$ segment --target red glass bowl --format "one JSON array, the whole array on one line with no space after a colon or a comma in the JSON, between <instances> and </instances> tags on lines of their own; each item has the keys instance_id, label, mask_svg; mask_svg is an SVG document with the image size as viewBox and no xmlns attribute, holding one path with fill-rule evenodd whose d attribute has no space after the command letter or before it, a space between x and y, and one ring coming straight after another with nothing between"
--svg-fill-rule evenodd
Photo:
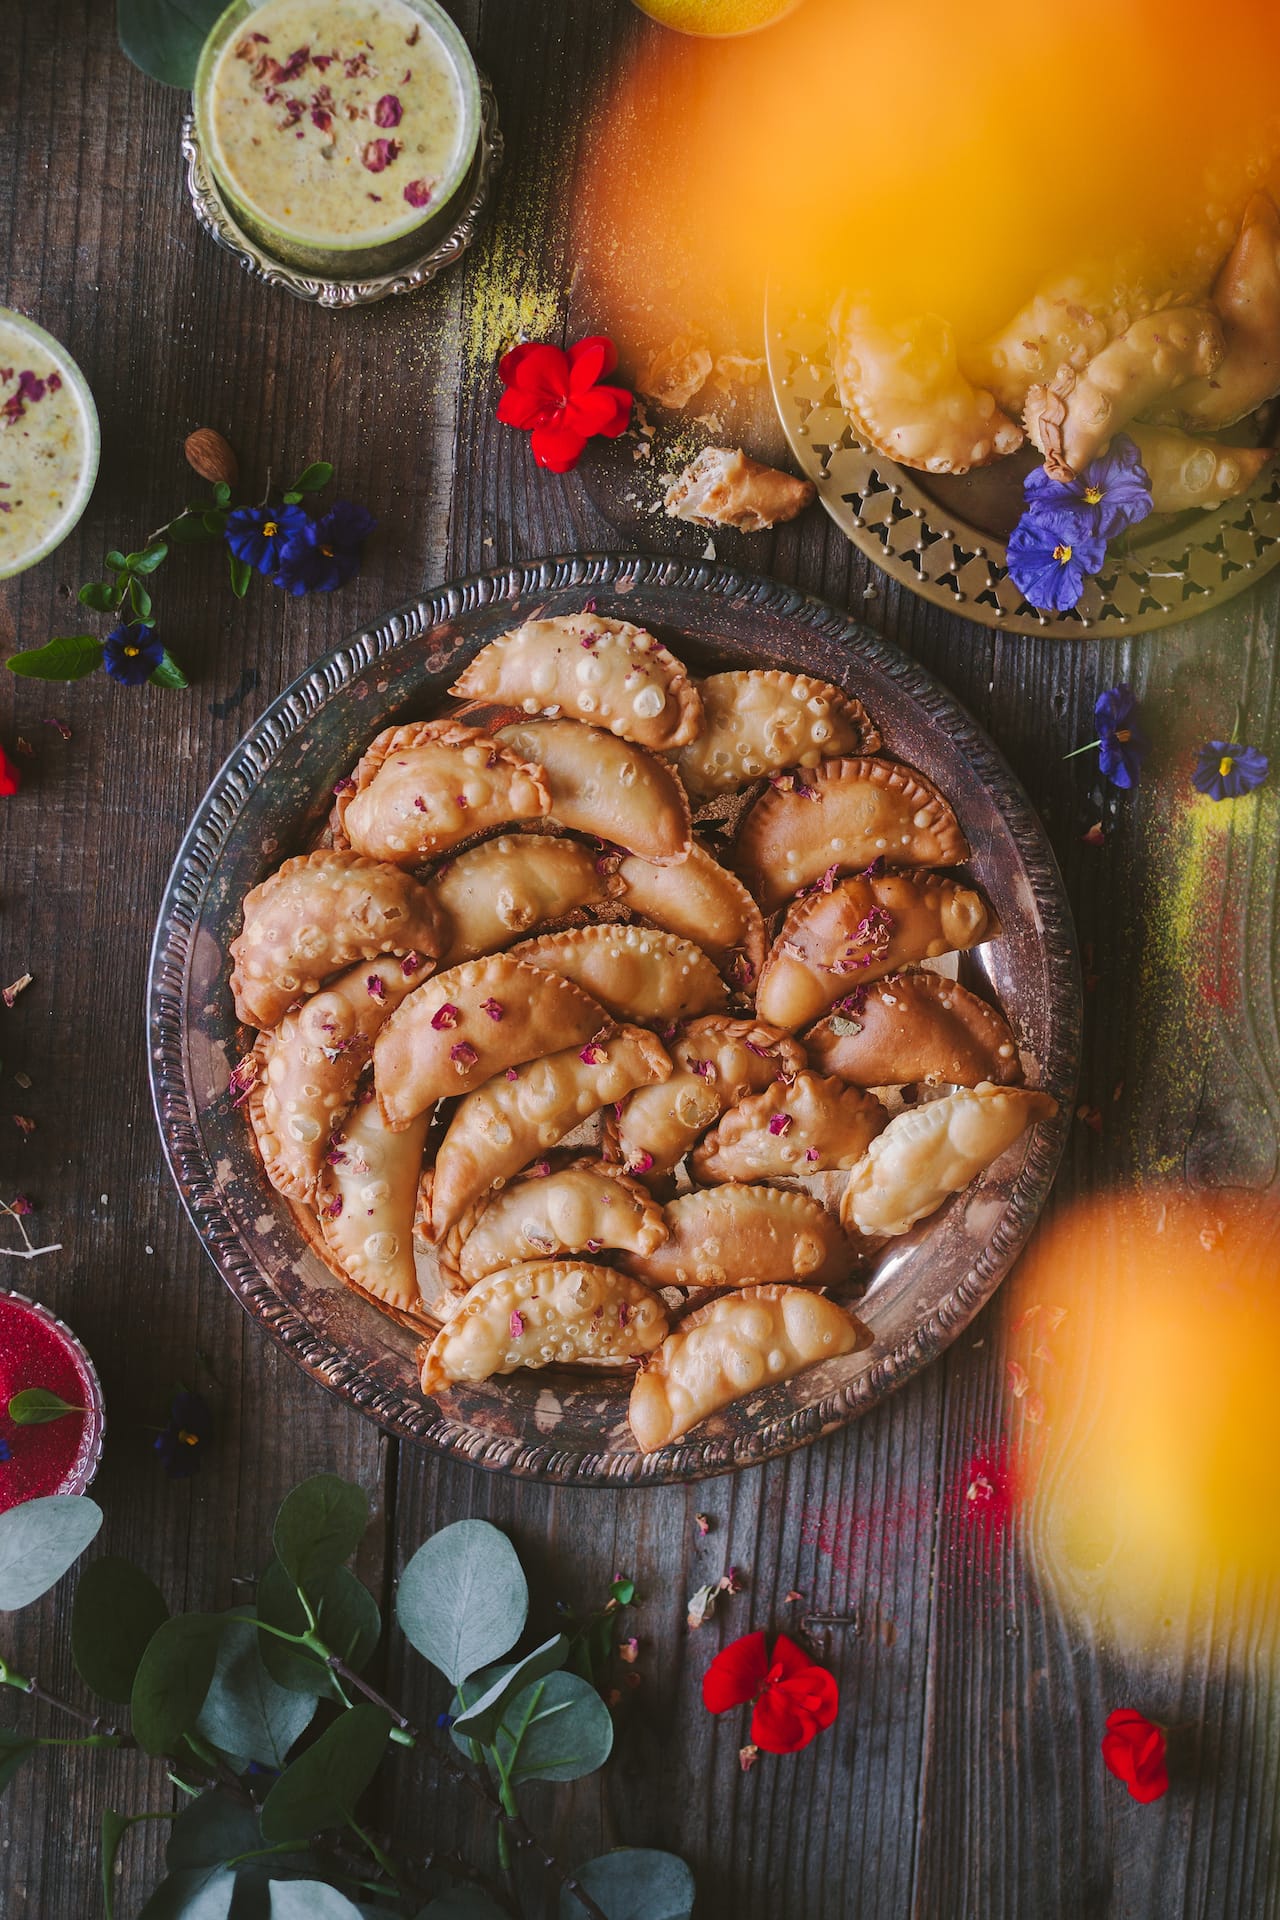
<instances>
[{"instance_id":1,"label":"red glass bowl","mask_svg":"<svg viewBox=\"0 0 1280 1920\"><path fill-rule=\"evenodd\" d=\"M27 1499L54 1494L82 1495L92 1482L101 1460L105 1428L105 1409L99 1378L86 1350L71 1330L48 1308L16 1290L0 1289L0 1353L11 1346L21 1355L23 1321L29 1323L31 1332L41 1347L55 1346L74 1372L83 1393L85 1411L79 1440L69 1460L60 1457L53 1442L65 1425L62 1421L27 1427L14 1427L4 1419L5 1438L12 1451L10 1460L0 1463L0 1512ZM46 1475L48 1483L24 1481L19 1491L13 1469L28 1436L31 1446L41 1448L41 1460L53 1453ZM10 1393L35 1385L51 1385L37 1372L27 1379L19 1357L14 1366L15 1383L8 1388Z\"/></svg>"}]
</instances>

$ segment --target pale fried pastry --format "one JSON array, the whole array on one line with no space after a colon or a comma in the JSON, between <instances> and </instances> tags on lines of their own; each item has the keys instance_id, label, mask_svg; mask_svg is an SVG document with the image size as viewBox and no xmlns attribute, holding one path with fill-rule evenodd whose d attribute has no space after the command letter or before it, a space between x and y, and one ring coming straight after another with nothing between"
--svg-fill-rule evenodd
<instances>
[{"instance_id":1,"label":"pale fried pastry","mask_svg":"<svg viewBox=\"0 0 1280 1920\"><path fill-rule=\"evenodd\" d=\"M585 1262L532 1262L501 1271L472 1288L429 1346L420 1350L422 1392L433 1396L458 1383L475 1383L499 1374L554 1365L584 1365L606 1368L622 1367L652 1352L662 1340L669 1325L664 1307L646 1286L613 1269Z\"/></svg>"},{"instance_id":2,"label":"pale fried pastry","mask_svg":"<svg viewBox=\"0 0 1280 1920\"><path fill-rule=\"evenodd\" d=\"M771 786L745 814L735 848L735 866L767 913L824 876L865 868L878 858L899 867L947 867L968 859L969 849L949 802L931 782L905 765L876 757L827 759L811 773L795 777L789 785Z\"/></svg>"},{"instance_id":3,"label":"pale fried pastry","mask_svg":"<svg viewBox=\"0 0 1280 1920\"><path fill-rule=\"evenodd\" d=\"M803 1070L792 1078L781 1078L762 1092L747 1097L725 1112L716 1127L691 1154L692 1176L704 1183L760 1180L851 1168L861 1159L873 1138L884 1128L888 1114L873 1096L838 1079Z\"/></svg>"},{"instance_id":4,"label":"pale fried pastry","mask_svg":"<svg viewBox=\"0 0 1280 1920\"><path fill-rule=\"evenodd\" d=\"M231 944L231 983L237 1019L261 1028L273 1028L294 1002L318 990L327 978L359 960L373 960L385 954L434 957L440 946L438 913L430 896L414 879L394 866L353 852L325 849L290 859L245 897L243 930Z\"/></svg>"},{"instance_id":5,"label":"pale fried pastry","mask_svg":"<svg viewBox=\"0 0 1280 1920\"><path fill-rule=\"evenodd\" d=\"M806 1064L803 1048L791 1037L758 1021L711 1016L685 1023L668 1045L675 1071L659 1085L641 1088L622 1102L619 1111L605 1119L605 1149L629 1170L644 1177L668 1175L725 1110L749 1093L760 1092L782 1074L794 1074Z\"/></svg>"},{"instance_id":6,"label":"pale fried pastry","mask_svg":"<svg viewBox=\"0 0 1280 1920\"><path fill-rule=\"evenodd\" d=\"M990 909L975 891L935 872L887 872L878 875L864 874L835 883L830 892L818 891L804 896L791 907L763 969L757 993L757 1012L772 1024L792 1030L809 1024L860 986L914 962L973 947L993 935L996 926Z\"/></svg>"},{"instance_id":7,"label":"pale fried pastry","mask_svg":"<svg viewBox=\"0 0 1280 1920\"><path fill-rule=\"evenodd\" d=\"M710 960L698 947L665 931L634 925L603 924L540 936L511 949L512 958L571 980L616 1018L666 1027L682 1019L723 1006L727 998L724 984Z\"/></svg>"},{"instance_id":8,"label":"pale fried pastry","mask_svg":"<svg viewBox=\"0 0 1280 1920\"><path fill-rule=\"evenodd\" d=\"M1272 447L1249 448L1226 445L1218 441L1191 437L1173 428L1134 423L1129 428L1150 483L1153 512L1172 514L1215 507L1248 491L1263 468L1275 457Z\"/></svg>"},{"instance_id":9,"label":"pale fried pastry","mask_svg":"<svg viewBox=\"0 0 1280 1920\"><path fill-rule=\"evenodd\" d=\"M609 1024L609 1017L596 1001L562 976L527 965L506 953L462 963L437 975L404 1001L381 1031L374 1046L375 1078L381 1110L389 1126L401 1128L440 1099L467 1093L504 1069L566 1047L584 1044Z\"/></svg>"},{"instance_id":10,"label":"pale fried pastry","mask_svg":"<svg viewBox=\"0 0 1280 1920\"><path fill-rule=\"evenodd\" d=\"M1008 1024L998 1010L956 982L929 970L897 974L854 991L847 1011L830 1015L804 1033L804 1045L816 1068L860 1087L939 1084L973 1087L982 1082L1017 1084L1023 1077L1018 1050Z\"/></svg>"},{"instance_id":11,"label":"pale fried pastry","mask_svg":"<svg viewBox=\"0 0 1280 1920\"><path fill-rule=\"evenodd\" d=\"M975 349L961 353L966 373L979 385L988 388L1011 417L1020 417L1030 386L1050 382L1063 364L1079 371L1107 345L1113 334L1109 309L1098 301L1096 290L1077 278L1036 292L999 332Z\"/></svg>"},{"instance_id":12,"label":"pale fried pastry","mask_svg":"<svg viewBox=\"0 0 1280 1920\"><path fill-rule=\"evenodd\" d=\"M827 756L875 752L881 745L880 735L859 701L831 684L804 675L765 668L718 673L699 683L705 727L698 739L679 753L676 763L683 783L695 801L741 789L758 778L793 768L813 768Z\"/></svg>"},{"instance_id":13,"label":"pale fried pastry","mask_svg":"<svg viewBox=\"0 0 1280 1920\"><path fill-rule=\"evenodd\" d=\"M540 833L503 835L464 851L435 870L425 885L442 910L449 933L439 961L443 968L507 947L539 926L581 908L602 906L623 891L621 880L607 871L607 861L579 843Z\"/></svg>"},{"instance_id":14,"label":"pale fried pastry","mask_svg":"<svg viewBox=\"0 0 1280 1920\"><path fill-rule=\"evenodd\" d=\"M729 526L743 532L759 532L793 519L817 497L815 484L751 459L740 449L707 447L682 471L663 497L667 515L706 526Z\"/></svg>"},{"instance_id":15,"label":"pale fried pastry","mask_svg":"<svg viewBox=\"0 0 1280 1920\"><path fill-rule=\"evenodd\" d=\"M937 473L963 473L1014 452L1023 440L1022 429L1001 410L992 392L973 386L959 367L952 328L944 321L932 315L893 325L880 324L868 309L844 299L833 314L833 364L839 398L861 440L904 465Z\"/></svg>"},{"instance_id":16,"label":"pale fried pastry","mask_svg":"<svg viewBox=\"0 0 1280 1920\"><path fill-rule=\"evenodd\" d=\"M631 1392L629 1415L632 1432L642 1452L651 1452L677 1439L723 1406L823 1362L849 1354L871 1343L871 1331L832 1300L810 1288L769 1285L728 1292L690 1314L666 1337L654 1358L639 1372Z\"/></svg>"},{"instance_id":17,"label":"pale fried pastry","mask_svg":"<svg viewBox=\"0 0 1280 1920\"><path fill-rule=\"evenodd\" d=\"M353 784L339 789L333 813L334 839L344 839L360 853L406 865L418 865L472 836L519 821L539 818L549 810L551 796L538 768L522 760L499 741L454 720L444 719L389 728L376 736L354 771Z\"/></svg>"},{"instance_id":18,"label":"pale fried pastry","mask_svg":"<svg viewBox=\"0 0 1280 1920\"><path fill-rule=\"evenodd\" d=\"M517 708L526 713L577 719L654 750L667 751L693 741L701 730L701 701L683 665L653 635L629 623L586 612L572 616L531 620L482 648L451 688L452 695Z\"/></svg>"},{"instance_id":19,"label":"pale fried pastry","mask_svg":"<svg viewBox=\"0 0 1280 1920\"><path fill-rule=\"evenodd\" d=\"M695 841L688 859L677 866L660 866L630 854L618 865L618 880L625 889L624 903L651 923L700 947L738 990L753 986L767 951L767 936L759 907L742 883Z\"/></svg>"},{"instance_id":20,"label":"pale fried pastry","mask_svg":"<svg viewBox=\"0 0 1280 1920\"><path fill-rule=\"evenodd\" d=\"M620 1248L641 1256L651 1254L667 1237L669 1230L663 1212L643 1186L603 1160L583 1159L560 1169L514 1181L467 1211L447 1235L440 1254L465 1288L503 1268L534 1260L561 1259L566 1255Z\"/></svg>"},{"instance_id":21,"label":"pale fried pastry","mask_svg":"<svg viewBox=\"0 0 1280 1920\"><path fill-rule=\"evenodd\" d=\"M609 842L657 863L676 863L688 858L692 843L688 800L683 788L666 765L642 748L595 727L568 720L543 720L517 723L500 731L498 739L539 766L550 790L550 818L559 825Z\"/></svg>"},{"instance_id":22,"label":"pale fried pastry","mask_svg":"<svg viewBox=\"0 0 1280 1920\"><path fill-rule=\"evenodd\" d=\"M1247 205L1238 237L1215 281L1211 297L1224 325L1225 351L1218 367L1176 389L1159 416L1194 432L1212 431L1240 420L1280 390L1280 213L1268 192L1258 192Z\"/></svg>"},{"instance_id":23,"label":"pale fried pastry","mask_svg":"<svg viewBox=\"0 0 1280 1920\"><path fill-rule=\"evenodd\" d=\"M671 1071L671 1060L655 1036L639 1027L621 1026L588 1047L571 1047L506 1070L460 1100L437 1154L429 1204L431 1236L439 1243L469 1205L527 1166L605 1104L620 1101L635 1087L667 1079Z\"/></svg>"},{"instance_id":24,"label":"pale fried pastry","mask_svg":"<svg viewBox=\"0 0 1280 1920\"><path fill-rule=\"evenodd\" d=\"M1057 1103L1046 1093L982 1084L973 1089L962 1089L899 1113L871 1144L862 1162L853 1170L841 1202L841 1223L868 1236L898 1236L934 1211L998 1159L1031 1124L1056 1114Z\"/></svg>"},{"instance_id":25,"label":"pale fried pastry","mask_svg":"<svg viewBox=\"0 0 1280 1920\"><path fill-rule=\"evenodd\" d=\"M430 1115L425 1113L403 1130L394 1132L386 1126L371 1095L355 1107L327 1155L316 1192L316 1209L327 1249L359 1290L404 1314L422 1312L413 1250L413 1223Z\"/></svg>"},{"instance_id":26,"label":"pale fried pastry","mask_svg":"<svg viewBox=\"0 0 1280 1920\"><path fill-rule=\"evenodd\" d=\"M812 1285L833 1285L847 1277L852 1263L849 1241L823 1205L805 1192L762 1185L730 1183L684 1194L669 1202L664 1211L669 1236L653 1250L623 1255L622 1268L655 1287L724 1289L778 1282L802 1281Z\"/></svg>"},{"instance_id":27,"label":"pale fried pastry","mask_svg":"<svg viewBox=\"0 0 1280 1920\"><path fill-rule=\"evenodd\" d=\"M641 395L673 410L682 410L703 387L712 372L713 358L704 341L681 335L652 353L637 375L636 386Z\"/></svg>"},{"instance_id":28,"label":"pale fried pastry","mask_svg":"<svg viewBox=\"0 0 1280 1920\"><path fill-rule=\"evenodd\" d=\"M295 1013L287 1014L273 1034L259 1039L262 1074L250 1102L258 1143L271 1184L285 1196L307 1203L312 1197L330 1137L352 1103L360 1076L369 1061L377 1032L406 995L425 980L432 964L416 955L358 964L309 999Z\"/></svg>"}]
</instances>

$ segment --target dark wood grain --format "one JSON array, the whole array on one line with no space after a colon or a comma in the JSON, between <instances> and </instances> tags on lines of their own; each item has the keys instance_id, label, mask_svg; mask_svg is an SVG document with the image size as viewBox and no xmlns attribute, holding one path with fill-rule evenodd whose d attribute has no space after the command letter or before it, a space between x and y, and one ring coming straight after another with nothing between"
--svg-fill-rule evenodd
<instances>
[{"instance_id":1,"label":"dark wood grain","mask_svg":"<svg viewBox=\"0 0 1280 1920\"><path fill-rule=\"evenodd\" d=\"M598 75L648 28L623 0L467 0L454 9L497 87L509 156L491 232L460 269L420 296L355 315L330 315L259 288L199 234L182 201L176 144L181 100L139 77L115 51L107 0L23 0L8 9L0 96L0 300L31 312L67 341L89 376L103 415L103 475L82 528L52 560L0 590L0 646L75 630L74 590L109 545L145 534L183 493L182 437L201 423L228 432L252 477L323 454L384 527L360 579L330 601L230 600L210 554L183 558L157 586L165 635L194 675L190 695L0 680L0 737L36 747L0 838L0 972L37 976L0 1032L0 1182L33 1193L64 1254L4 1276L41 1294L84 1335L108 1395L105 1543L148 1567L175 1606L232 1605L267 1556L271 1510L293 1480L324 1466L359 1478L379 1515L361 1570L384 1599L407 1556L439 1524L477 1514L510 1529L535 1579L537 1625L554 1625L554 1602L599 1596L616 1570L639 1581L637 1683L618 1708L618 1757L596 1779L529 1798L567 1859L619 1842L673 1847L696 1867L701 1913L747 1920L1243 1920L1275 1914L1280 1759L1274 1614L1222 1604L1141 1659L1100 1641L1039 1585L1018 1535L976 1530L963 1493L970 1458L1020 1441L1025 1414L1006 1390L1009 1309L1000 1297L943 1360L855 1428L769 1466L686 1489L612 1493L522 1486L386 1442L360 1417L313 1387L241 1316L203 1258L164 1169L146 1098L142 1002L147 943L168 866L196 799L245 724L315 655L424 584L516 557L618 544L580 480L537 473L523 440L493 423L493 355L522 315L564 324L574 261L565 217L567 170ZM1274 796L1211 851L1189 849L1174 797L1197 738L1230 731L1237 701L1250 740L1277 740L1277 579L1213 615L1140 641L1077 645L998 635L927 607L886 582L815 512L754 545L752 565L850 608L934 671L994 734L1047 821L1092 958L1082 1091L1103 1129L1076 1128L1054 1205L1139 1173L1266 1191L1276 1180L1280 1038L1273 970L1277 846ZM165 1803L157 1769L53 1755L21 1777L0 1806L0 1908L15 1920L93 1913L101 1810ZM811 1632L843 1689L838 1725L800 1757L738 1769L745 1727L705 1715L697 1684L715 1648L740 1631L771 1626ZM1195 1756L1157 1807L1136 1809L1097 1761L1104 1714L1121 1702L1199 1728ZM1070 750L1089 738L1096 693L1124 676L1143 694L1160 748L1136 797L1104 793ZM378 1817L405 1855L489 1840L473 1802L403 1763L387 1769ZM187 1485L164 1480L150 1444L179 1380L210 1395L219 1431L204 1472ZM5 1623L2 1650L51 1688L79 1698L66 1647L66 1594ZM152 1823L128 1839L117 1910L131 1917L161 1867L163 1831ZM395 1642L385 1680L415 1718L440 1711L444 1692ZM685 1627L686 1595L734 1564L743 1586L697 1634Z\"/></svg>"}]
</instances>

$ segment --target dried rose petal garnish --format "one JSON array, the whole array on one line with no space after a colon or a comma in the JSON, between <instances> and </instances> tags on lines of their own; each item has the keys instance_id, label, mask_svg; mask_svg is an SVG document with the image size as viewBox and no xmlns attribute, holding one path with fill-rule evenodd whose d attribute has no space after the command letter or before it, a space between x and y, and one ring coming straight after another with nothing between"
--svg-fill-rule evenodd
<instances>
[{"instance_id":1,"label":"dried rose petal garnish","mask_svg":"<svg viewBox=\"0 0 1280 1920\"><path fill-rule=\"evenodd\" d=\"M363 149L361 158L363 166L372 173L379 173L393 163L401 150L401 143L390 139L380 138L368 142Z\"/></svg>"},{"instance_id":2,"label":"dried rose petal garnish","mask_svg":"<svg viewBox=\"0 0 1280 1920\"><path fill-rule=\"evenodd\" d=\"M496 1022L503 1019L505 1010L502 1003L492 997L481 1003L483 1010L490 1019Z\"/></svg>"},{"instance_id":3,"label":"dried rose petal garnish","mask_svg":"<svg viewBox=\"0 0 1280 1920\"><path fill-rule=\"evenodd\" d=\"M416 208L423 208L431 202L433 189L425 180L418 179L408 183L403 190L403 197L407 203Z\"/></svg>"},{"instance_id":4,"label":"dried rose petal garnish","mask_svg":"<svg viewBox=\"0 0 1280 1920\"><path fill-rule=\"evenodd\" d=\"M433 1015L431 1021L432 1027L437 1030L446 1030L456 1027L461 1016L461 1010L451 1003L446 1002Z\"/></svg>"},{"instance_id":5,"label":"dried rose petal garnish","mask_svg":"<svg viewBox=\"0 0 1280 1920\"><path fill-rule=\"evenodd\" d=\"M336 1219L342 1214L344 1203L342 1194L336 1194L329 1202L325 1208L326 1216L330 1219Z\"/></svg>"},{"instance_id":6,"label":"dried rose petal garnish","mask_svg":"<svg viewBox=\"0 0 1280 1920\"><path fill-rule=\"evenodd\" d=\"M422 957L415 951L410 950L401 960L402 973L407 977L420 969L424 963Z\"/></svg>"},{"instance_id":7,"label":"dried rose petal garnish","mask_svg":"<svg viewBox=\"0 0 1280 1920\"><path fill-rule=\"evenodd\" d=\"M450 1060L461 1070L467 1070L478 1062L479 1056L475 1049L465 1040L454 1045L450 1050Z\"/></svg>"},{"instance_id":8,"label":"dried rose petal garnish","mask_svg":"<svg viewBox=\"0 0 1280 1920\"><path fill-rule=\"evenodd\" d=\"M690 1060L688 1064L691 1070L705 1081L715 1081L716 1075L714 1062L708 1059Z\"/></svg>"},{"instance_id":9,"label":"dried rose petal garnish","mask_svg":"<svg viewBox=\"0 0 1280 1920\"><path fill-rule=\"evenodd\" d=\"M386 1000L386 988L384 982L378 974L374 973L367 976L366 985L368 994L377 1001L382 1002Z\"/></svg>"},{"instance_id":10,"label":"dried rose petal garnish","mask_svg":"<svg viewBox=\"0 0 1280 1920\"><path fill-rule=\"evenodd\" d=\"M232 1096L232 1106L238 1108L247 1099L258 1079L261 1065L260 1059L256 1053L249 1053L232 1071L229 1082L229 1091Z\"/></svg>"},{"instance_id":11,"label":"dried rose petal garnish","mask_svg":"<svg viewBox=\"0 0 1280 1920\"><path fill-rule=\"evenodd\" d=\"M17 998L33 981L34 976L30 972L26 972L2 990L2 997L6 1007L12 1008Z\"/></svg>"},{"instance_id":12,"label":"dried rose petal garnish","mask_svg":"<svg viewBox=\"0 0 1280 1920\"><path fill-rule=\"evenodd\" d=\"M628 1172L635 1174L643 1174L652 1169L654 1163L653 1156L648 1152L643 1150L634 1155L628 1164Z\"/></svg>"},{"instance_id":13,"label":"dried rose petal garnish","mask_svg":"<svg viewBox=\"0 0 1280 1920\"><path fill-rule=\"evenodd\" d=\"M519 1339L525 1331L525 1322L521 1312L513 1309L510 1315L509 1324L509 1331L512 1339Z\"/></svg>"},{"instance_id":14,"label":"dried rose petal garnish","mask_svg":"<svg viewBox=\"0 0 1280 1920\"><path fill-rule=\"evenodd\" d=\"M579 1057L585 1064L592 1065L600 1064L607 1058L604 1049L594 1041L588 1043L580 1049Z\"/></svg>"},{"instance_id":15,"label":"dried rose petal garnish","mask_svg":"<svg viewBox=\"0 0 1280 1920\"><path fill-rule=\"evenodd\" d=\"M792 1116L784 1114L775 1114L769 1119L768 1128L770 1134L778 1136L785 1135L790 1129L793 1123Z\"/></svg>"},{"instance_id":16,"label":"dried rose petal garnish","mask_svg":"<svg viewBox=\"0 0 1280 1920\"><path fill-rule=\"evenodd\" d=\"M384 95L377 101L373 114L374 121L380 127L390 129L399 125L403 116L403 109L398 96L389 93Z\"/></svg>"}]
</instances>

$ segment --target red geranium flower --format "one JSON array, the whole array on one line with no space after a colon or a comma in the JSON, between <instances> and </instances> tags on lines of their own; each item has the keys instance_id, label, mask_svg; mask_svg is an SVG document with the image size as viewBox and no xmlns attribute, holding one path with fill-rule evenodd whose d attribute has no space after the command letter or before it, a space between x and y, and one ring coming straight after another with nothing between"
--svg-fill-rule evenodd
<instances>
[{"instance_id":1,"label":"red geranium flower","mask_svg":"<svg viewBox=\"0 0 1280 1920\"><path fill-rule=\"evenodd\" d=\"M833 1724L838 1710L838 1689L833 1674L815 1663L785 1634L776 1635L771 1655L766 1651L766 1634L757 1631L733 1642L716 1655L702 1681L703 1704L716 1715L752 1701L751 1740L755 1746L772 1753L795 1752L809 1744L820 1730Z\"/></svg>"},{"instance_id":2,"label":"red geranium flower","mask_svg":"<svg viewBox=\"0 0 1280 1920\"><path fill-rule=\"evenodd\" d=\"M4 749L0 745L0 796L13 796L19 791L21 780L19 770Z\"/></svg>"},{"instance_id":3,"label":"red geranium flower","mask_svg":"<svg viewBox=\"0 0 1280 1920\"><path fill-rule=\"evenodd\" d=\"M1125 1784L1131 1796L1140 1803L1147 1804L1164 1795L1170 1786L1166 1762L1166 1737L1163 1728L1133 1709L1117 1709L1107 1717L1107 1730L1101 1743L1102 1756L1109 1771Z\"/></svg>"},{"instance_id":4,"label":"red geranium flower","mask_svg":"<svg viewBox=\"0 0 1280 1920\"><path fill-rule=\"evenodd\" d=\"M616 438L627 428L633 397L625 388L595 384L618 364L615 348L606 336L591 336L572 345L566 353L552 343L523 343L510 350L498 363L505 390L496 410L499 421L530 432L533 455L538 465L554 472L567 472L577 463L589 438L598 434Z\"/></svg>"}]
</instances>

